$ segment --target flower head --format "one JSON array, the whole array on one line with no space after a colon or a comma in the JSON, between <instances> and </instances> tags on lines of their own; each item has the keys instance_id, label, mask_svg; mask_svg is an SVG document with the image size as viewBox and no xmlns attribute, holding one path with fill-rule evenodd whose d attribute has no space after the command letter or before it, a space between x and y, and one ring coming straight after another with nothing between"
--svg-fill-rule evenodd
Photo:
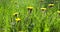
<instances>
[{"instance_id":1,"label":"flower head","mask_svg":"<svg viewBox=\"0 0 60 32\"><path fill-rule=\"evenodd\" d=\"M22 20L19 18L14 19L17 21L18 21Z\"/></svg>"},{"instance_id":2,"label":"flower head","mask_svg":"<svg viewBox=\"0 0 60 32\"><path fill-rule=\"evenodd\" d=\"M18 13L17 12L12 15L17 16L18 16Z\"/></svg>"},{"instance_id":3,"label":"flower head","mask_svg":"<svg viewBox=\"0 0 60 32\"><path fill-rule=\"evenodd\" d=\"M42 11L45 11L47 9L45 8L41 8Z\"/></svg>"},{"instance_id":4,"label":"flower head","mask_svg":"<svg viewBox=\"0 0 60 32\"><path fill-rule=\"evenodd\" d=\"M33 7L27 7L27 8L30 14L32 11Z\"/></svg>"},{"instance_id":5,"label":"flower head","mask_svg":"<svg viewBox=\"0 0 60 32\"><path fill-rule=\"evenodd\" d=\"M59 13L60 13L60 11L56 11Z\"/></svg>"},{"instance_id":6,"label":"flower head","mask_svg":"<svg viewBox=\"0 0 60 32\"><path fill-rule=\"evenodd\" d=\"M28 10L32 10L33 7L28 7L27 6Z\"/></svg>"},{"instance_id":7,"label":"flower head","mask_svg":"<svg viewBox=\"0 0 60 32\"><path fill-rule=\"evenodd\" d=\"M47 6L52 7L54 6L54 4L50 4Z\"/></svg>"},{"instance_id":8,"label":"flower head","mask_svg":"<svg viewBox=\"0 0 60 32\"><path fill-rule=\"evenodd\" d=\"M28 7L26 8L32 9L34 7Z\"/></svg>"}]
</instances>

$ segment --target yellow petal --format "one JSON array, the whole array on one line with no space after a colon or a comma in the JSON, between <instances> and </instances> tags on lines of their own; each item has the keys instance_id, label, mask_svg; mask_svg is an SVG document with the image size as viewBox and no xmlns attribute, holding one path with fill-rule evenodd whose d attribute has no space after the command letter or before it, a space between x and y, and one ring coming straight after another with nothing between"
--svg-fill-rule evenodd
<instances>
[{"instance_id":1,"label":"yellow petal","mask_svg":"<svg viewBox=\"0 0 60 32\"><path fill-rule=\"evenodd\" d=\"M20 18L16 18L16 21L20 21L21 19Z\"/></svg>"},{"instance_id":2,"label":"yellow petal","mask_svg":"<svg viewBox=\"0 0 60 32\"><path fill-rule=\"evenodd\" d=\"M60 13L60 11L56 11L59 13Z\"/></svg>"},{"instance_id":3,"label":"yellow petal","mask_svg":"<svg viewBox=\"0 0 60 32\"><path fill-rule=\"evenodd\" d=\"M41 8L41 10L46 10L46 8Z\"/></svg>"},{"instance_id":4,"label":"yellow petal","mask_svg":"<svg viewBox=\"0 0 60 32\"><path fill-rule=\"evenodd\" d=\"M47 6L54 6L54 4L50 4Z\"/></svg>"},{"instance_id":5,"label":"yellow petal","mask_svg":"<svg viewBox=\"0 0 60 32\"><path fill-rule=\"evenodd\" d=\"M18 14L18 12L17 12L12 15L14 15Z\"/></svg>"},{"instance_id":6,"label":"yellow petal","mask_svg":"<svg viewBox=\"0 0 60 32\"><path fill-rule=\"evenodd\" d=\"M32 9L34 7L26 7Z\"/></svg>"}]
</instances>

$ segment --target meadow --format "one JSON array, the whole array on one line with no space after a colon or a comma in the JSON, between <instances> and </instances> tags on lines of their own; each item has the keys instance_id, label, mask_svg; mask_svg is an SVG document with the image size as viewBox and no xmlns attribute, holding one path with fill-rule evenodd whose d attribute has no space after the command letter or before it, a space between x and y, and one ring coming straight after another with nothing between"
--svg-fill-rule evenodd
<instances>
[{"instance_id":1,"label":"meadow","mask_svg":"<svg viewBox=\"0 0 60 32\"><path fill-rule=\"evenodd\" d=\"M0 32L60 32L60 0L0 0Z\"/></svg>"}]
</instances>

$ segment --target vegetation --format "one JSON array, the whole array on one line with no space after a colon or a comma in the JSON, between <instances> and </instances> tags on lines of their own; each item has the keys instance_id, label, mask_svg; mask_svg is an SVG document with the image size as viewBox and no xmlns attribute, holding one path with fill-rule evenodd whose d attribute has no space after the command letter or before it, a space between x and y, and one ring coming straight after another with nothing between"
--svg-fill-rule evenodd
<instances>
[{"instance_id":1,"label":"vegetation","mask_svg":"<svg viewBox=\"0 0 60 32\"><path fill-rule=\"evenodd\" d=\"M0 32L60 32L60 0L0 0Z\"/></svg>"}]
</instances>

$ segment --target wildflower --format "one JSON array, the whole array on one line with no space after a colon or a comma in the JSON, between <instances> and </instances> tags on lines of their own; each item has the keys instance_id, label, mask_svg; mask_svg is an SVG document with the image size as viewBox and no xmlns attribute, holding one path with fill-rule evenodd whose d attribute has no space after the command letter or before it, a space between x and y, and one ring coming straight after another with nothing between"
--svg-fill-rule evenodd
<instances>
[{"instance_id":1,"label":"wildflower","mask_svg":"<svg viewBox=\"0 0 60 32\"><path fill-rule=\"evenodd\" d=\"M56 11L59 13L60 13L60 11Z\"/></svg>"},{"instance_id":2,"label":"wildflower","mask_svg":"<svg viewBox=\"0 0 60 32\"><path fill-rule=\"evenodd\" d=\"M60 11L58 11L57 12L60 16Z\"/></svg>"},{"instance_id":3,"label":"wildflower","mask_svg":"<svg viewBox=\"0 0 60 32\"><path fill-rule=\"evenodd\" d=\"M31 14L32 11L32 8L34 7L27 7L27 8Z\"/></svg>"},{"instance_id":4,"label":"wildflower","mask_svg":"<svg viewBox=\"0 0 60 32\"><path fill-rule=\"evenodd\" d=\"M27 6L28 10L32 10L33 7L28 7Z\"/></svg>"},{"instance_id":5,"label":"wildflower","mask_svg":"<svg viewBox=\"0 0 60 32\"><path fill-rule=\"evenodd\" d=\"M16 13L12 14L17 17L18 15L17 11Z\"/></svg>"},{"instance_id":6,"label":"wildflower","mask_svg":"<svg viewBox=\"0 0 60 32\"><path fill-rule=\"evenodd\" d=\"M47 6L52 7L54 6L54 4L50 4Z\"/></svg>"},{"instance_id":7,"label":"wildflower","mask_svg":"<svg viewBox=\"0 0 60 32\"><path fill-rule=\"evenodd\" d=\"M41 8L42 11L45 11L47 9L45 8Z\"/></svg>"},{"instance_id":8,"label":"wildflower","mask_svg":"<svg viewBox=\"0 0 60 32\"><path fill-rule=\"evenodd\" d=\"M19 18L14 19L17 21L18 21L22 20Z\"/></svg>"}]
</instances>

